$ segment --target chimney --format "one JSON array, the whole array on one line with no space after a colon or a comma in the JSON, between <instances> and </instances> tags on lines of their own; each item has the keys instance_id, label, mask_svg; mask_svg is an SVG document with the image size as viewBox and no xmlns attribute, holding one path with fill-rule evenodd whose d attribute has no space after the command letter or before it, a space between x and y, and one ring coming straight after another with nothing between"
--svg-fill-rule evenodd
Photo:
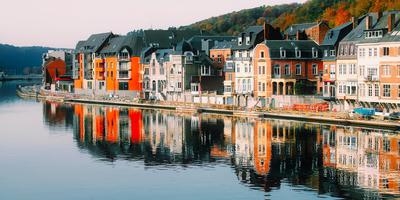
<instances>
[{"instance_id":1,"label":"chimney","mask_svg":"<svg viewBox=\"0 0 400 200\"><path fill-rule=\"evenodd\" d=\"M383 12L382 14L382 11L378 11L377 15L378 13L378 20L380 20L382 16Z\"/></svg>"},{"instance_id":2,"label":"chimney","mask_svg":"<svg viewBox=\"0 0 400 200\"><path fill-rule=\"evenodd\" d=\"M270 29L269 24L268 25L265 21L263 26L264 32L264 40L269 40L270 39L269 36Z\"/></svg>"},{"instance_id":3,"label":"chimney","mask_svg":"<svg viewBox=\"0 0 400 200\"><path fill-rule=\"evenodd\" d=\"M371 29L372 23L372 16L367 16L366 19L366 28L364 29L368 30Z\"/></svg>"},{"instance_id":4,"label":"chimney","mask_svg":"<svg viewBox=\"0 0 400 200\"><path fill-rule=\"evenodd\" d=\"M354 30L358 25L358 18L356 17L352 17L351 20L353 28Z\"/></svg>"},{"instance_id":5,"label":"chimney","mask_svg":"<svg viewBox=\"0 0 400 200\"><path fill-rule=\"evenodd\" d=\"M392 32L394 27L395 21L395 15L394 13L390 13L388 16L388 32Z\"/></svg>"},{"instance_id":6,"label":"chimney","mask_svg":"<svg viewBox=\"0 0 400 200\"><path fill-rule=\"evenodd\" d=\"M296 35L296 40L300 40L300 32L301 31L297 30Z\"/></svg>"}]
</instances>

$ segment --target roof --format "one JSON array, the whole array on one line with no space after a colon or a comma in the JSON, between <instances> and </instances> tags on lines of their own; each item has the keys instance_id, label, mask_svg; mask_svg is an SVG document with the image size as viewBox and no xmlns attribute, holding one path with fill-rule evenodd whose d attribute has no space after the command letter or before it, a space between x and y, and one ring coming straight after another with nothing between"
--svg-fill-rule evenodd
<instances>
[{"instance_id":1,"label":"roof","mask_svg":"<svg viewBox=\"0 0 400 200\"><path fill-rule=\"evenodd\" d=\"M268 40L264 42L267 47L268 47L270 56L273 59L317 59L312 57L312 51L313 47L316 50L320 51L319 45L314 41L310 40L299 40L295 41L289 40ZM301 56L302 57L298 58L295 56L295 52L296 48L301 51ZM286 56L283 58L281 58L280 51L281 49L286 51ZM321 53L318 53L318 58L322 57Z\"/></svg>"},{"instance_id":2,"label":"roof","mask_svg":"<svg viewBox=\"0 0 400 200\"><path fill-rule=\"evenodd\" d=\"M91 53L98 52L100 49L104 44L113 34L112 32L108 32L106 33L93 34L87 39L83 45L83 51L86 52Z\"/></svg>"},{"instance_id":3,"label":"roof","mask_svg":"<svg viewBox=\"0 0 400 200\"><path fill-rule=\"evenodd\" d=\"M199 50L209 50L207 49L203 49L203 42L209 42L209 48L211 48L213 47L220 42L231 41L236 39L236 37L232 36L194 36L188 40L190 42L194 49Z\"/></svg>"},{"instance_id":4,"label":"roof","mask_svg":"<svg viewBox=\"0 0 400 200\"><path fill-rule=\"evenodd\" d=\"M82 52L84 49L83 48L85 44L86 41L78 41L78 43L77 43L74 51L77 52Z\"/></svg>"},{"instance_id":5,"label":"roof","mask_svg":"<svg viewBox=\"0 0 400 200\"><path fill-rule=\"evenodd\" d=\"M142 50L143 46L142 38L138 36L130 35L126 36L116 36L111 38L100 52L105 54L110 53L117 53L123 50L123 49L127 49L130 54L134 56L139 56Z\"/></svg>"},{"instance_id":6,"label":"roof","mask_svg":"<svg viewBox=\"0 0 400 200\"><path fill-rule=\"evenodd\" d=\"M244 32L240 33L239 38L241 37L242 39L242 45L239 45L237 42L235 45L234 44L232 49L237 50L242 50L249 49L255 46L256 44L262 42L259 40L264 40L263 35L264 30L263 26L249 26ZM250 44L246 44L245 38L248 36L251 36L251 39ZM259 38L263 37L262 38L262 39Z\"/></svg>"},{"instance_id":7,"label":"roof","mask_svg":"<svg viewBox=\"0 0 400 200\"><path fill-rule=\"evenodd\" d=\"M389 12L384 12L382 13L382 17L378 19L377 14L378 13L371 13L367 14L367 16L371 16L373 20L371 29L369 30L386 30L384 31L383 32L383 36L380 38L365 38L364 34L365 30L366 17L362 22L363 24L364 30L360 31L356 34L360 35L361 32L362 37L358 40L360 44L361 43L368 43L389 42L399 42L400 40L400 11L387 11ZM388 27L388 18L390 14L394 14L395 18L394 19L394 25L393 30L394 31L390 32L387 31Z\"/></svg>"},{"instance_id":8,"label":"roof","mask_svg":"<svg viewBox=\"0 0 400 200\"><path fill-rule=\"evenodd\" d=\"M333 45L331 46L337 45L340 40L344 37L351 31L353 26L352 23L353 22L350 22L346 23L331 29L326 33L324 40L322 43L322 45Z\"/></svg>"},{"instance_id":9,"label":"roof","mask_svg":"<svg viewBox=\"0 0 400 200\"><path fill-rule=\"evenodd\" d=\"M145 30L141 33L143 37L144 42L146 46L150 46L155 45L159 48L170 48L174 45L183 40L187 40L191 38L196 35L203 35L202 31L188 29L186 30Z\"/></svg>"},{"instance_id":10,"label":"roof","mask_svg":"<svg viewBox=\"0 0 400 200\"><path fill-rule=\"evenodd\" d=\"M232 49L232 47L238 42L235 40L231 41L224 41L216 43L212 49Z\"/></svg>"},{"instance_id":11,"label":"roof","mask_svg":"<svg viewBox=\"0 0 400 200\"><path fill-rule=\"evenodd\" d=\"M305 30L310 28L319 24L318 22L312 22L314 23L310 23L294 24L292 25L287 28L284 33L288 35L296 35L297 31L301 31L301 32Z\"/></svg>"}]
</instances>

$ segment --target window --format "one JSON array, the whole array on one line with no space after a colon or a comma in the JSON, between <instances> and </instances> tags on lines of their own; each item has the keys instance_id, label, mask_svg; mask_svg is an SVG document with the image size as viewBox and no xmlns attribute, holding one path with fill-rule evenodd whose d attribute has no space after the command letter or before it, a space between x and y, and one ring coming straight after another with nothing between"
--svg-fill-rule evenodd
<instances>
[{"instance_id":1,"label":"window","mask_svg":"<svg viewBox=\"0 0 400 200\"><path fill-rule=\"evenodd\" d=\"M383 96L386 97L390 97L390 85L385 84L384 86L383 84Z\"/></svg>"},{"instance_id":2,"label":"window","mask_svg":"<svg viewBox=\"0 0 400 200\"><path fill-rule=\"evenodd\" d=\"M383 47L383 55L385 56L389 56L389 47Z\"/></svg>"},{"instance_id":3,"label":"window","mask_svg":"<svg viewBox=\"0 0 400 200\"><path fill-rule=\"evenodd\" d=\"M400 65L397 65L397 76L400 76ZM400 50L400 49L399 48L399 50Z\"/></svg>"},{"instance_id":4,"label":"window","mask_svg":"<svg viewBox=\"0 0 400 200\"><path fill-rule=\"evenodd\" d=\"M295 51L296 57L299 58L301 57L301 52L298 48L297 46L295 49Z\"/></svg>"},{"instance_id":5,"label":"window","mask_svg":"<svg viewBox=\"0 0 400 200\"><path fill-rule=\"evenodd\" d=\"M360 48L360 54L359 52L360 57L365 57L365 48Z\"/></svg>"},{"instance_id":6,"label":"window","mask_svg":"<svg viewBox=\"0 0 400 200\"><path fill-rule=\"evenodd\" d=\"M324 50L324 57L328 57L328 50Z\"/></svg>"},{"instance_id":7,"label":"window","mask_svg":"<svg viewBox=\"0 0 400 200\"><path fill-rule=\"evenodd\" d=\"M296 64L296 75L301 75L302 68L301 70L301 64Z\"/></svg>"},{"instance_id":8,"label":"window","mask_svg":"<svg viewBox=\"0 0 400 200\"><path fill-rule=\"evenodd\" d=\"M266 84L264 83L262 84L263 88L263 91L266 91Z\"/></svg>"},{"instance_id":9,"label":"window","mask_svg":"<svg viewBox=\"0 0 400 200\"><path fill-rule=\"evenodd\" d=\"M274 75L278 75L279 77L280 73L280 65L276 64L278 65L274 65Z\"/></svg>"},{"instance_id":10,"label":"window","mask_svg":"<svg viewBox=\"0 0 400 200\"><path fill-rule=\"evenodd\" d=\"M314 47L313 46L312 51L313 58L317 58L318 56L318 50Z\"/></svg>"},{"instance_id":11,"label":"window","mask_svg":"<svg viewBox=\"0 0 400 200\"><path fill-rule=\"evenodd\" d=\"M236 70L236 72L240 73L240 67L241 66L237 65Z\"/></svg>"},{"instance_id":12,"label":"window","mask_svg":"<svg viewBox=\"0 0 400 200\"><path fill-rule=\"evenodd\" d=\"M285 58L286 56L286 52L281 46L280 49L280 56L281 58Z\"/></svg>"},{"instance_id":13,"label":"window","mask_svg":"<svg viewBox=\"0 0 400 200\"><path fill-rule=\"evenodd\" d=\"M377 54L377 48L372 49L374 50L374 55L376 58Z\"/></svg>"},{"instance_id":14,"label":"window","mask_svg":"<svg viewBox=\"0 0 400 200\"><path fill-rule=\"evenodd\" d=\"M390 152L391 151L390 148L390 140L386 138L384 138L383 141L383 148L385 152Z\"/></svg>"},{"instance_id":15,"label":"window","mask_svg":"<svg viewBox=\"0 0 400 200\"><path fill-rule=\"evenodd\" d=\"M258 90L261 91L262 91L262 83L260 82L258 82Z\"/></svg>"},{"instance_id":16,"label":"window","mask_svg":"<svg viewBox=\"0 0 400 200\"><path fill-rule=\"evenodd\" d=\"M383 76L390 76L391 75L390 71L390 67L391 66L385 65L382 66L383 70Z\"/></svg>"},{"instance_id":17,"label":"window","mask_svg":"<svg viewBox=\"0 0 400 200\"><path fill-rule=\"evenodd\" d=\"M368 86L368 96L371 97L373 96L372 91L373 93L372 86L370 83Z\"/></svg>"},{"instance_id":18,"label":"window","mask_svg":"<svg viewBox=\"0 0 400 200\"><path fill-rule=\"evenodd\" d=\"M318 65L316 64L312 64L312 71L313 75L318 75Z\"/></svg>"},{"instance_id":19,"label":"window","mask_svg":"<svg viewBox=\"0 0 400 200\"><path fill-rule=\"evenodd\" d=\"M199 85L196 83L192 83L191 86L191 91L194 92L198 92L199 90Z\"/></svg>"},{"instance_id":20,"label":"window","mask_svg":"<svg viewBox=\"0 0 400 200\"><path fill-rule=\"evenodd\" d=\"M360 72L359 71L360 76L364 76L365 66L361 65L359 66L359 70Z\"/></svg>"},{"instance_id":21,"label":"window","mask_svg":"<svg viewBox=\"0 0 400 200\"><path fill-rule=\"evenodd\" d=\"M232 81L232 74L228 74L228 80Z\"/></svg>"},{"instance_id":22,"label":"window","mask_svg":"<svg viewBox=\"0 0 400 200\"><path fill-rule=\"evenodd\" d=\"M375 96L379 97L380 94L379 89L380 91L379 84L375 84Z\"/></svg>"},{"instance_id":23,"label":"window","mask_svg":"<svg viewBox=\"0 0 400 200\"><path fill-rule=\"evenodd\" d=\"M182 82L178 82L177 84L177 88L181 89L182 87Z\"/></svg>"},{"instance_id":24,"label":"window","mask_svg":"<svg viewBox=\"0 0 400 200\"><path fill-rule=\"evenodd\" d=\"M361 97L365 96L365 85L364 84L360 84L359 87L359 92L360 96L363 96Z\"/></svg>"},{"instance_id":25,"label":"window","mask_svg":"<svg viewBox=\"0 0 400 200\"><path fill-rule=\"evenodd\" d=\"M238 44L239 46L242 45L242 37L239 37L238 40Z\"/></svg>"},{"instance_id":26,"label":"window","mask_svg":"<svg viewBox=\"0 0 400 200\"><path fill-rule=\"evenodd\" d=\"M119 82L119 90L128 90L128 82Z\"/></svg>"},{"instance_id":27,"label":"window","mask_svg":"<svg viewBox=\"0 0 400 200\"><path fill-rule=\"evenodd\" d=\"M222 63L222 56L220 55L219 54L217 59L218 63Z\"/></svg>"},{"instance_id":28,"label":"window","mask_svg":"<svg viewBox=\"0 0 400 200\"><path fill-rule=\"evenodd\" d=\"M372 55L373 51L372 53L372 48L367 49L369 50L369 54L368 54L371 58L373 54Z\"/></svg>"},{"instance_id":29,"label":"window","mask_svg":"<svg viewBox=\"0 0 400 200\"><path fill-rule=\"evenodd\" d=\"M356 65L354 64L350 64L349 73L350 74L356 74L357 70L356 72Z\"/></svg>"},{"instance_id":30,"label":"window","mask_svg":"<svg viewBox=\"0 0 400 200\"><path fill-rule=\"evenodd\" d=\"M398 86L398 97L400 97L400 85ZM399 148L399 151L400 151L400 148ZM400 147L400 146L399 146Z\"/></svg>"},{"instance_id":31,"label":"window","mask_svg":"<svg viewBox=\"0 0 400 200\"><path fill-rule=\"evenodd\" d=\"M201 66L201 75L206 76L207 76L211 75L211 71L210 66L203 66L205 65Z\"/></svg>"},{"instance_id":32,"label":"window","mask_svg":"<svg viewBox=\"0 0 400 200\"><path fill-rule=\"evenodd\" d=\"M262 51L260 53L260 58L264 58L265 57L265 53L266 52Z\"/></svg>"},{"instance_id":33,"label":"window","mask_svg":"<svg viewBox=\"0 0 400 200\"><path fill-rule=\"evenodd\" d=\"M285 75L291 75L290 66L289 64L285 64L285 68L284 69Z\"/></svg>"},{"instance_id":34,"label":"window","mask_svg":"<svg viewBox=\"0 0 400 200\"><path fill-rule=\"evenodd\" d=\"M336 51L334 50L330 50L330 56L336 56Z\"/></svg>"},{"instance_id":35,"label":"window","mask_svg":"<svg viewBox=\"0 0 400 200\"><path fill-rule=\"evenodd\" d=\"M225 86L225 92L232 92L232 87L230 86Z\"/></svg>"}]
</instances>

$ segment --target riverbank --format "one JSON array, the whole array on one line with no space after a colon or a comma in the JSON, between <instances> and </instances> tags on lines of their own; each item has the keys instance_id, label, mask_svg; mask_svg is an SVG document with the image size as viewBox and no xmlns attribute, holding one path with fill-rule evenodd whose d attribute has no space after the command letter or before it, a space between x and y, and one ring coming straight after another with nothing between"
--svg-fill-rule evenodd
<instances>
[{"instance_id":1,"label":"riverbank","mask_svg":"<svg viewBox=\"0 0 400 200\"><path fill-rule=\"evenodd\" d=\"M176 110L176 111L194 113L217 114L228 115L238 117L274 118L301 121L329 124L335 124L349 126L355 126L373 128L396 130L400 131L400 122L387 121L376 119L367 120L363 119L353 119L349 117L347 113L333 112L309 112L293 111L276 109L262 110L237 108L225 105L211 105L177 102L156 102L130 99L121 97L117 98L101 97L94 97L78 95L74 95L63 93L51 93L40 90L40 87L34 86L26 86L17 88L17 95L23 98L35 98L45 100L69 103L94 104L116 106L122 106L142 108L153 109Z\"/></svg>"}]
</instances>

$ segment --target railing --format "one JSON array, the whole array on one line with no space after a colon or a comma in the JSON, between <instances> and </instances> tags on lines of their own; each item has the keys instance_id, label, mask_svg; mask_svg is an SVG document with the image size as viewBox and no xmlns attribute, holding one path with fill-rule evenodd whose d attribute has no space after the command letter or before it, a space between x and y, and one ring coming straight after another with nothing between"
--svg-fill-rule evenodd
<instances>
[{"instance_id":1,"label":"railing","mask_svg":"<svg viewBox=\"0 0 400 200\"><path fill-rule=\"evenodd\" d=\"M252 58L250 57L230 57L232 58L227 58L226 61L252 61Z\"/></svg>"}]
</instances>

